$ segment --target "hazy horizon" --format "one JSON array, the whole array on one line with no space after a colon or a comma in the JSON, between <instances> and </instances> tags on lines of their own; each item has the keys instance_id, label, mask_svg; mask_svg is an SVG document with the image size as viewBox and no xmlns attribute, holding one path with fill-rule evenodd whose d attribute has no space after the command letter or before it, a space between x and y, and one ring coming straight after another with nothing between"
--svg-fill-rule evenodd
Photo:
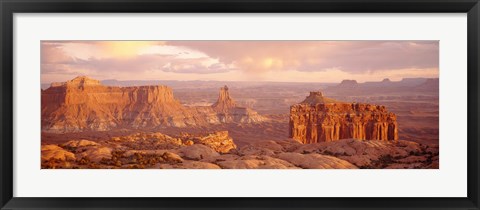
<instances>
[{"instance_id":1,"label":"hazy horizon","mask_svg":"<svg viewBox=\"0 0 480 210\"><path fill-rule=\"evenodd\" d=\"M378 82L388 77L391 81L400 81L404 78L439 78L439 62L438 41L41 41L41 83L63 82L82 75L101 80L136 81L151 81L155 80L172 81L222 81L239 82L243 81L268 82L338 83L346 79L355 80L360 83L367 82Z\"/></svg>"},{"instance_id":2,"label":"hazy horizon","mask_svg":"<svg viewBox=\"0 0 480 210\"><path fill-rule=\"evenodd\" d=\"M313 82L307 81L309 82L303 81L280 81L258 80L259 81L251 80L202 80L196 79L188 80L184 80L162 79L135 79L127 80L129 79L124 80L120 79L99 79L86 75L79 75L75 77L73 77L64 81L52 81L55 82L65 82L73 79L80 76L86 76L89 78L101 81L117 81L121 82L138 81L146 82L147 81L165 81L186 82L192 82L196 81L201 82L261 82L282 83L315 83L336 84L341 82L344 80L356 80L354 79L343 79L342 81L336 82L331 82L311 81ZM402 78L398 80L393 80L389 78L383 78L386 79L390 79L391 82L400 82L404 79L439 79L439 77L409 77L407 78ZM383 79L380 80L375 80L359 82L357 79L357 83L383 82ZM41 83L44 84L51 84L49 83Z\"/></svg>"}]
</instances>

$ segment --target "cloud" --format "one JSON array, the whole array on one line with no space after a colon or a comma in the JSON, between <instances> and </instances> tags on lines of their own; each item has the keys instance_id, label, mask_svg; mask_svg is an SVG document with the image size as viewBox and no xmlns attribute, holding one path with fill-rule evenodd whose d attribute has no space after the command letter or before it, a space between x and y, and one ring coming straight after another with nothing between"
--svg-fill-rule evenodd
<instances>
[{"instance_id":1,"label":"cloud","mask_svg":"<svg viewBox=\"0 0 480 210\"><path fill-rule=\"evenodd\" d=\"M44 64L63 64L73 62L74 58L68 55L63 49L62 44L45 42L41 42L41 63Z\"/></svg>"},{"instance_id":2,"label":"cloud","mask_svg":"<svg viewBox=\"0 0 480 210\"><path fill-rule=\"evenodd\" d=\"M185 59L183 58L179 59L174 56L168 55L138 55L138 56L125 59L114 58L100 59L93 58L86 60L77 60L69 65L79 69L89 69L106 72L124 72L141 73L147 71L162 71L180 73L200 73L204 74L224 72L232 70L230 67L220 63L213 63L207 58L191 58Z\"/></svg>"},{"instance_id":3,"label":"cloud","mask_svg":"<svg viewBox=\"0 0 480 210\"><path fill-rule=\"evenodd\" d=\"M76 41L72 42L42 42L42 74L49 75L63 75L68 76L83 75L96 76L103 78L121 73L128 73L142 75L148 78L147 74L151 74L156 71L170 72L180 74L212 74L226 72L235 70L235 66L220 63L218 59L213 59L201 52L182 47L170 46L163 46L160 42L134 43L131 44L123 42L114 44L106 42L93 42ZM124 52L118 52L118 48L122 48Z\"/></svg>"},{"instance_id":4,"label":"cloud","mask_svg":"<svg viewBox=\"0 0 480 210\"><path fill-rule=\"evenodd\" d=\"M393 77L415 77L415 75L434 77L438 76L439 54L439 41L41 41L41 58L42 78L50 82L54 79L47 78L64 78L69 79L76 75L87 75L101 79L120 79L118 75L125 79L155 79L154 76L166 76L170 79L181 80L185 78L206 78L214 80L257 80L297 81L311 80L334 81L343 79L347 76L353 79L358 78L366 78L388 77L389 73Z\"/></svg>"},{"instance_id":5,"label":"cloud","mask_svg":"<svg viewBox=\"0 0 480 210\"><path fill-rule=\"evenodd\" d=\"M69 55L69 56L85 60L91 58L124 58L133 57L137 55L139 51L152 46L159 46L165 43L161 41L78 41L72 40L74 41L43 41L42 46L54 45L62 49L64 53Z\"/></svg>"},{"instance_id":6,"label":"cloud","mask_svg":"<svg viewBox=\"0 0 480 210\"><path fill-rule=\"evenodd\" d=\"M258 72L291 70L300 71L324 71L328 69L336 68L346 72L355 73L360 73L390 69L417 68L438 68L439 62L438 45L438 41L213 41L209 42L189 41L173 41L165 43L171 45L184 46L201 51L213 58L217 58L222 62L234 65L247 72Z\"/></svg>"},{"instance_id":7,"label":"cloud","mask_svg":"<svg viewBox=\"0 0 480 210\"><path fill-rule=\"evenodd\" d=\"M206 58L199 58L195 59L184 59L174 60L166 64L159 69L166 72L187 73L207 74L227 72L230 71L237 69L231 65L226 65L222 63L217 62L213 63L210 62L210 59Z\"/></svg>"}]
</instances>

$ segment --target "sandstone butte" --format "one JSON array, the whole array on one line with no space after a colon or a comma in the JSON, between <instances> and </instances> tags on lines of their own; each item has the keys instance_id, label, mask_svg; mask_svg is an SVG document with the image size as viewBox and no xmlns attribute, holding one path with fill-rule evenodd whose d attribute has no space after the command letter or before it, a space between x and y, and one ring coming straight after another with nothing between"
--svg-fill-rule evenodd
<instances>
[{"instance_id":1,"label":"sandstone butte","mask_svg":"<svg viewBox=\"0 0 480 210\"><path fill-rule=\"evenodd\" d=\"M387 111L384 106L368 104L340 102L323 96L321 92L310 92L310 94L303 102L291 106L290 113L289 131L290 137L302 143L307 144L321 142L327 142L342 139L377 140L392 141L398 141L398 127L395 114Z\"/></svg>"},{"instance_id":2,"label":"sandstone butte","mask_svg":"<svg viewBox=\"0 0 480 210\"><path fill-rule=\"evenodd\" d=\"M99 80L90 79L84 75L62 83L52 83L48 89L42 91L41 105L42 121L42 131L59 133L89 131L105 131L114 128L144 128L167 127L205 126L210 124L231 123L254 123L266 120L250 108L238 107L230 96L226 86L222 88L217 102L211 106L184 106L175 98L171 88L163 85L151 86L116 87L102 85Z\"/></svg>"}]
</instances>

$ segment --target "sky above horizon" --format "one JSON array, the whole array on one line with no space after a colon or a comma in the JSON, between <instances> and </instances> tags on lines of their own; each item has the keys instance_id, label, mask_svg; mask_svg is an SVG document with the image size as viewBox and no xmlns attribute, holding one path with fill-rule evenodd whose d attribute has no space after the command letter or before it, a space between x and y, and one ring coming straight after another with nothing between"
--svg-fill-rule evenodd
<instances>
[{"instance_id":1,"label":"sky above horizon","mask_svg":"<svg viewBox=\"0 0 480 210\"><path fill-rule=\"evenodd\" d=\"M372 81L380 81L386 77L395 82L405 78L416 78L420 77L435 78L439 77L439 41L41 41L41 82L46 83L67 81L77 76L87 76L100 80L112 79L121 80L192 80L237 81L315 82L339 82L345 79L353 79L359 82Z\"/></svg>"}]
</instances>

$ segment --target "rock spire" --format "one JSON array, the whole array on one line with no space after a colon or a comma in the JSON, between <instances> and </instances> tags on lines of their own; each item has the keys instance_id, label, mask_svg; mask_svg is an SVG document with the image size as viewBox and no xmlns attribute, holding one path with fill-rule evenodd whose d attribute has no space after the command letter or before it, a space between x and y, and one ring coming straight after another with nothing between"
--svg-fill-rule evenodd
<instances>
[{"instance_id":1,"label":"rock spire","mask_svg":"<svg viewBox=\"0 0 480 210\"><path fill-rule=\"evenodd\" d=\"M227 112L229 109L237 107L236 103L235 102L230 96L228 87L225 85L224 87L220 88L219 96L217 100L212 106L215 110L225 112Z\"/></svg>"}]
</instances>

